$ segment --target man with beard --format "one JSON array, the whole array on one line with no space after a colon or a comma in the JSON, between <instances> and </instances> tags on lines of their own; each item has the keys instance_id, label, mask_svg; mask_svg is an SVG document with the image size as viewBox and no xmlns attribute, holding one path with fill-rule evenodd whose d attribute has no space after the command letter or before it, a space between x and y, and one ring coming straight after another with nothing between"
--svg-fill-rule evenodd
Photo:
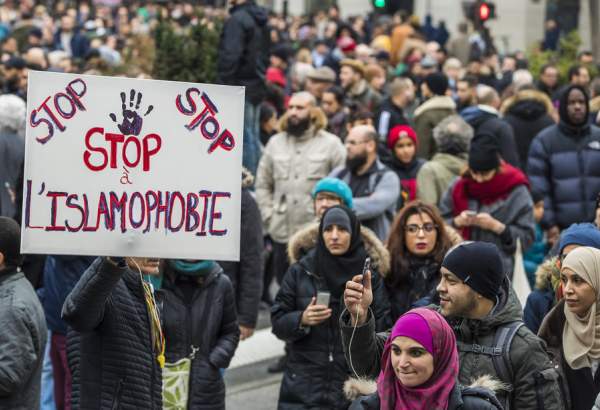
<instances>
[{"instance_id":1,"label":"man with beard","mask_svg":"<svg viewBox=\"0 0 600 410\"><path fill-rule=\"evenodd\" d=\"M281 121L282 131L271 137L266 145L258 167L256 183L256 198L262 215L263 225L273 242L272 266L279 283L288 267L287 252L287 244L290 237L302 226L313 221L315 217L313 205L312 190L316 182L344 162L345 156L344 148L339 138L325 130L327 120L322 110L316 106L316 99L309 92L301 92L293 95L289 101L288 108Z\"/></svg>"},{"instance_id":2,"label":"man with beard","mask_svg":"<svg viewBox=\"0 0 600 410\"><path fill-rule=\"evenodd\" d=\"M10 59L4 63L2 72L3 76L3 85L2 94L12 94L16 95L24 100L26 100L28 70L26 62L22 57L10 57Z\"/></svg>"},{"instance_id":3,"label":"man with beard","mask_svg":"<svg viewBox=\"0 0 600 410\"><path fill-rule=\"evenodd\" d=\"M477 104L476 93L476 89L478 84L478 80L475 76L468 74L459 79L457 83L456 96L457 112L460 113L464 109L468 107L473 106Z\"/></svg>"},{"instance_id":4,"label":"man with beard","mask_svg":"<svg viewBox=\"0 0 600 410\"><path fill-rule=\"evenodd\" d=\"M346 165L335 169L330 176L341 179L350 186L353 196L354 210L362 225L371 229L382 241L386 239L392 222L400 192L400 182L396 173L383 164L379 159L377 153L377 134L374 127L369 125L360 125L351 129L345 141L346 151Z\"/></svg>"},{"instance_id":5,"label":"man with beard","mask_svg":"<svg viewBox=\"0 0 600 410\"><path fill-rule=\"evenodd\" d=\"M381 95L371 87L365 78L366 70L364 65L361 61L352 59L345 59L340 62L341 67L339 76L340 84L346 92L346 97L349 103L354 103L374 112L378 110L380 104L382 99Z\"/></svg>"},{"instance_id":6,"label":"man with beard","mask_svg":"<svg viewBox=\"0 0 600 410\"><path fill-rule=\"evenodd\" d=\"M521 306L507 276L499 250L494 244L481 242L464 242L447 251L440 269L440 282L436 289L440 299L440 306L430 305L429 308L437 310L448 321L456 335L460 366L458 377L460 383L467 384L480 377L486 375L504 383L505 387L497 391L497 397L505 409L533 410L540 409L561 410L565 408L557 372L547 354L543 342L523 325ZM389 332L375 333L375 320L369 307L374 299L369 272L365 275L357 275L347 282L344 297L346 309L340 318L342 341L347 360L358 375L367 379L377 377L381 369L381 355Z\"/></svg>"}]
</instances>

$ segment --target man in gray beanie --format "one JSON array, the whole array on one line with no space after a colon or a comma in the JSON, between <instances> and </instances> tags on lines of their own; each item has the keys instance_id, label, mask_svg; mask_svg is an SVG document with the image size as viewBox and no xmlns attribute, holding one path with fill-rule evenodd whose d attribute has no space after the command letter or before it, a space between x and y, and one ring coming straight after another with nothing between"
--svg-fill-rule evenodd
<instances>
[{"instance_id":1,"label":"man in gray beanie","mask_svg":"<svg viewBox=\"0 0 600 410\"><path fill-rule=\"evenodd\" d=\"M481 242L464 242L449 250L442 263L440 283L437 288L441 306L430 306L445 316L455 332L460 358L459 382L465 385L482 376L488 375L508 385L510 389L495 392L505 409L564 409L564 403L557 380L558 375L547 355L542 341L523 325L521 306L506 275L499 250L494 244ZM376 377L380 370L380 358L389 332L376 334L374 319L368 308L372 301L370 276L368 272L362 286L362 275L355 276L352 281L347 282L344 300L347 310L340 318L342 338L347 360L351 357L353 366L360 377ZM355 332L352 345L350 341L353 330Z\"/></svg>"}]
</instances>

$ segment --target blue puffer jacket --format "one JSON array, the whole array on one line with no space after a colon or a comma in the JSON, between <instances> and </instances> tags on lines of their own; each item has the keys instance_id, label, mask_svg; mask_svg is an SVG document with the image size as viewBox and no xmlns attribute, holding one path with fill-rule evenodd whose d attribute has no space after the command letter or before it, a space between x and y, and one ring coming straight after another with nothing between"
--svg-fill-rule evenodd
<instances>
[{"instance_id":1,"label":"blue puffer jacket","mask_svg":"<svg viewBox=\"0 0 600 410\"><path fill-rule=\"evenodd\" d=\"M544 202L545 210L542 222L544 227L557 225L562 229L566 228L573 223L590 222L595 218L595 200L600 190L600 128L587 125L577 128L568 125L562 122L558 125L549 127L540 132L533 141L529 151L528 172L531 184L544 194Z\"/></svg>"},{"instance_id":2,"label":"blue puffer jacket","mask_svg":"<svg viewBox=\"0 0 600 410\"><path fill-rule=\"evenodd\" d=\"M527 169L531 185L543 194L545 210L541 225L546 228L556 225L563 230L573 223L591 222L595 215L595 200L600 190L600 128L588 124L585 120L579 125L573 123L568 112L568 100L572 93L579 91L584 95L585 118L587 118L589 109L589 100L585 90L578 86L569 86L561 96L559 110L560 124L543 129L534 139L530 147Z\"/></svg>"}]
</instances>

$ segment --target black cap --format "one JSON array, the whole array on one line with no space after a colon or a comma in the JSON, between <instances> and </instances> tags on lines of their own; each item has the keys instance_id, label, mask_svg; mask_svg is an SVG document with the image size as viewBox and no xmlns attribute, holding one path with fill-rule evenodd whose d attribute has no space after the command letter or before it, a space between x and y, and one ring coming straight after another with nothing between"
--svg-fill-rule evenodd
<instances>
[{"instance_id":1,"label":"black cap","mask_svg":"<svg viewBox=\"0 0 600 410\"><path fill-rule=\"evenodd\" d=\"M424 80L431 92L437 95L445 95L448 88L448 80L447 76L439 72L435 72L430 74L426 76Z\"/></svg>"},{"instance_id":2,"label":"black cap","mask_svg":"<svg viewBox=\"0 0 600 410\"><path fill-rule=\"evenodd\" d=\"M43 37L43 33L41 29L37 27L34 27L29 30L28 35L31 36L38 37L36 38L40 39Z\"/></svg>"},{"instance_id":3,"label":"black cap","mask_svg":"<svg viewBox=\"0 0 600 410\"><path fill-rule=\"evenodd\" d=\"M496 169L500 166L500 162L499 149L497 139L493 134L477 134L471 141L468 160L469 168L473 171L480 172L484 172Z\"/></svg>"},{"instance_id":4,"label":"black cap","mask_svg":"<svg viewBox=\"0 0 600 410\"><path fill-rule=\"evenodd\" d=\"M442 263L442 266L458 277L473 290L489 300L496 301L501 289L502 284L506 276L504 270L502 258L499 250L495 244L484 242L463 242L450 250L446 255Z\"/></svg>"},{"instance_id":5,"label":"black cap","mask_svg":"<svg viewBox=\"0 0 600 410\"><path fill-rule=\"evenodd\" d=\"M8 69L18 69L20 70L26 68L26 62L23 58L16 56L11 56L4 64L5 68Z\"/></svg>"}]
</instances>

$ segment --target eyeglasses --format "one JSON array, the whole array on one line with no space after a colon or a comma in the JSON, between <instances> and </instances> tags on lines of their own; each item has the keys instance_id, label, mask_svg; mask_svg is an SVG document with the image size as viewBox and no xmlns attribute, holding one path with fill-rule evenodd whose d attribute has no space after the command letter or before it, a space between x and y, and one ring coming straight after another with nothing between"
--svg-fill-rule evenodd
<instances>
[{"instance_id":1,"label":"eyeglasses","mask_svg":"<svg viewBox=\"0 0 600 410\"><path fill-rule=\"evenodd\" d=\"M424 233L431 233L435 230L437 229L437 225L436 225L432 223L425 223L425 224L421 226L416 224L412 224L406 225L406 231L411 234L417 234L422 229Z\"/></svg>"}]
</instances>

